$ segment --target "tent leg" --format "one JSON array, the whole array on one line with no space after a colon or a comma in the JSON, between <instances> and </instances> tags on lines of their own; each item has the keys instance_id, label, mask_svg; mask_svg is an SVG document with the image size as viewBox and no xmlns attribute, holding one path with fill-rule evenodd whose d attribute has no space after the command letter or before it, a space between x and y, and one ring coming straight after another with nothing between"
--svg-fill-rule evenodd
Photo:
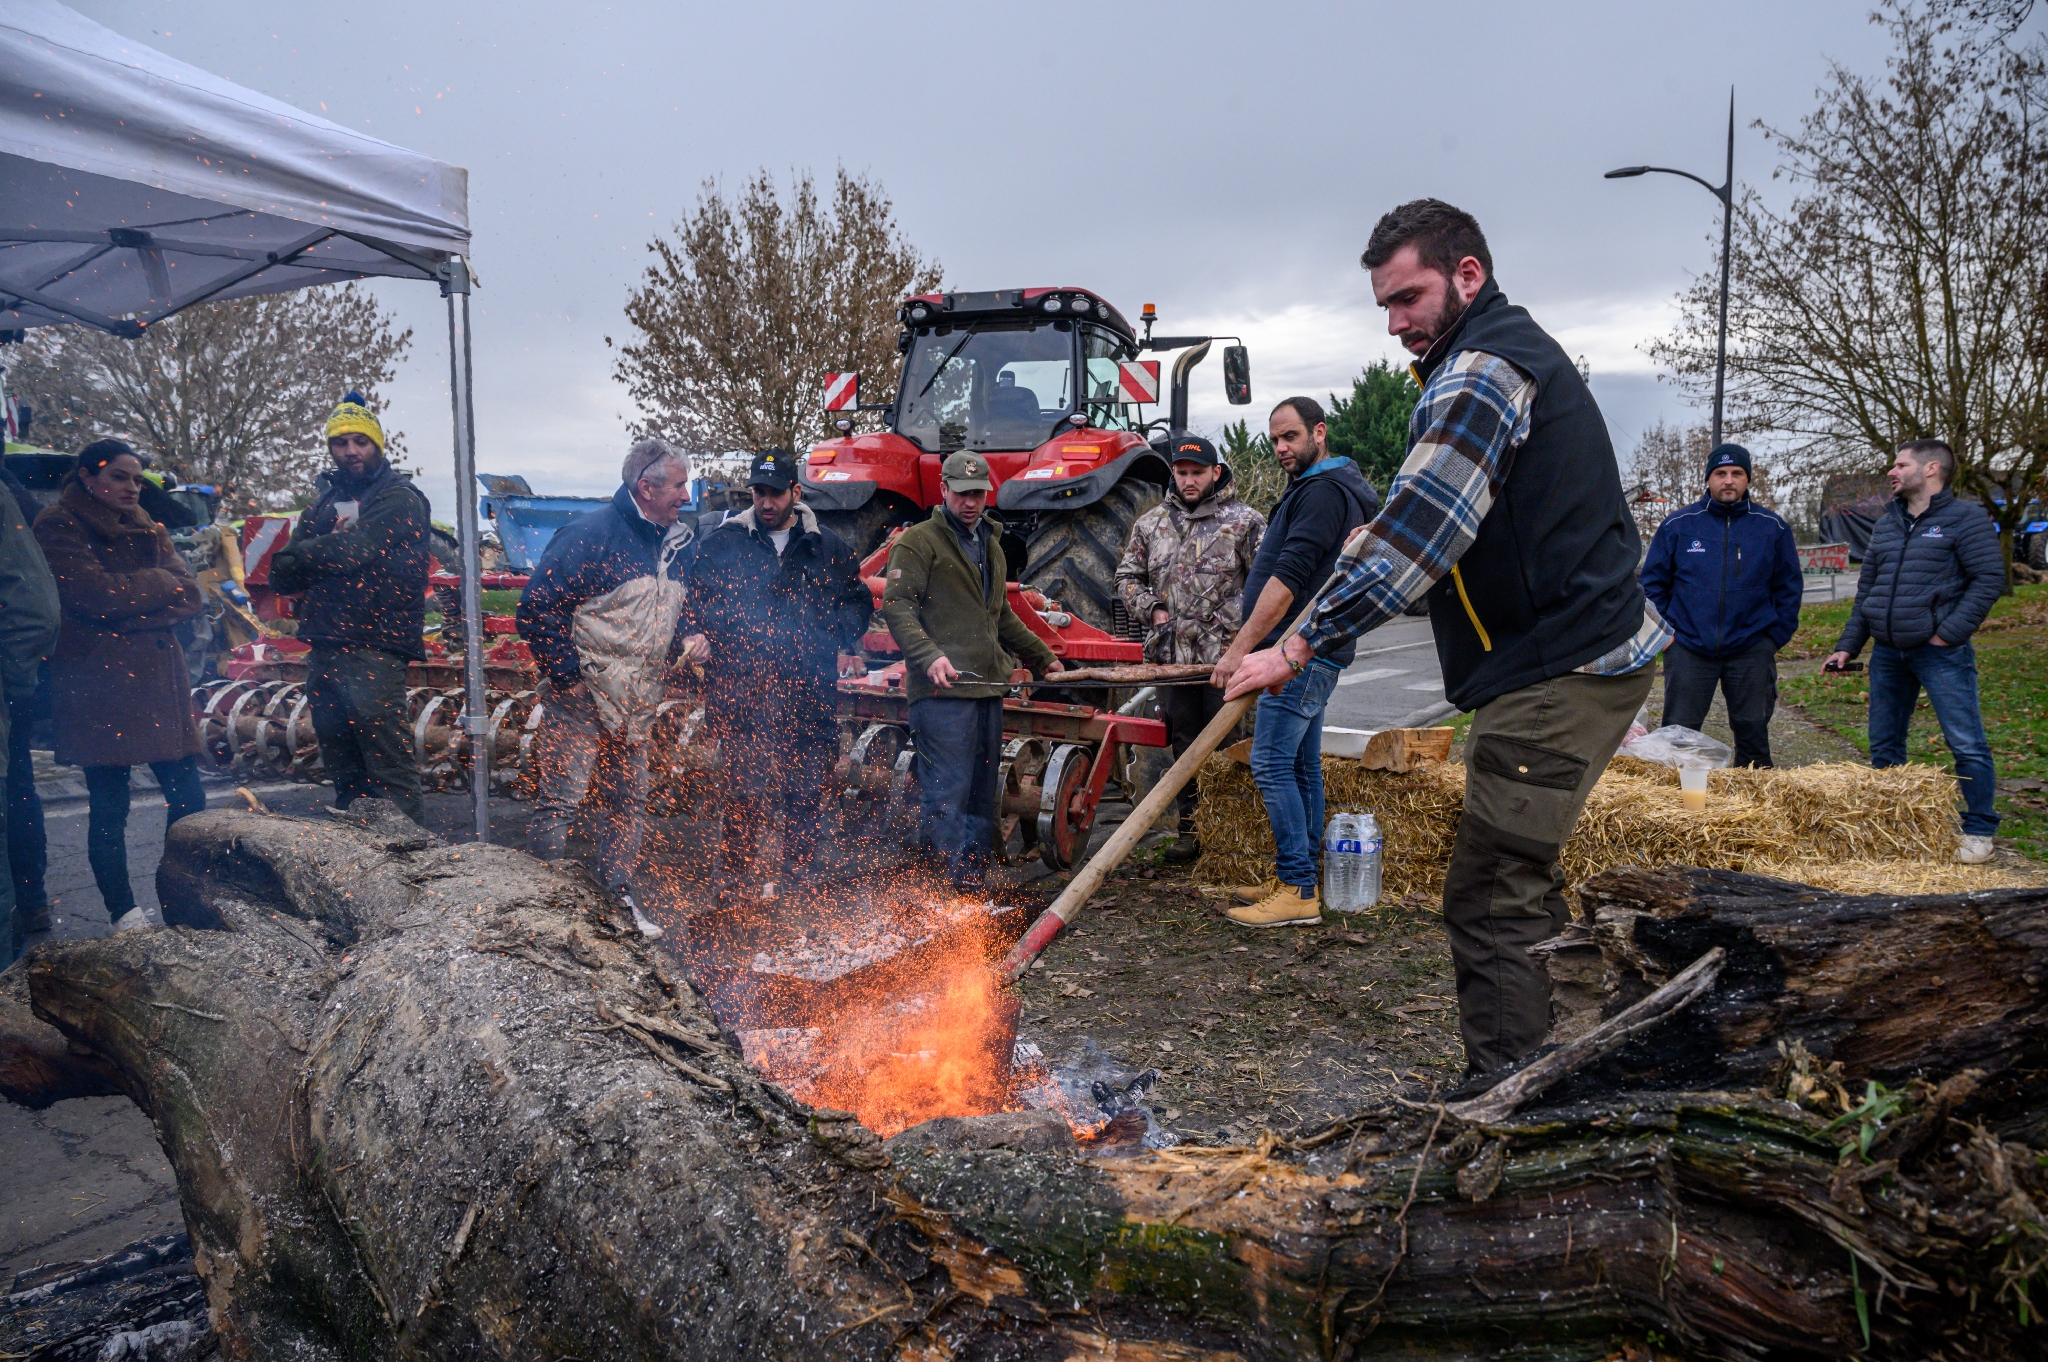
<instances>
[{"instance_id":1,"label":"tent leg","mask_svg":"<svg viewBox=\"0 0 2048 1362\"><path fill-rule=\"evenodd\" d=\"M454 437L454 466L458 538L463 571L461 595L465 626L466 728L472 760L475 830L478 841L489 842L489 738L483 651L479 525L476 496L475 445L469 304L471 281L465 258L453 257L441 285L448 304Z\"/></svg>"}]
</instances>

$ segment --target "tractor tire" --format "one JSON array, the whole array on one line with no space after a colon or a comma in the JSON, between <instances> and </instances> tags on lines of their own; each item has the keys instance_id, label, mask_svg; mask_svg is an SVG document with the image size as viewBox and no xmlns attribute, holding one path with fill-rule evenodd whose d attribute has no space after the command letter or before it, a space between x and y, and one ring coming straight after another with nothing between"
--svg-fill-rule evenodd
<instances>
[{"instance_id":1,"label":"tractor tire","mask_svg":"<svg viewBox=\"0 0 2048 1362\"><path fill-rule=\"evenodd\" d=\"M878 547L892 530L911 523L914 517L909 509L894 501L885 501L879 495L864 506L852 511L819 511L815 513L820 526L832 530L851 549L856 559L864 559Z\"/></svg>"},{"instance_id":2,"label":"tractor tire","mask_svg":"<svg viewBox=\"0 0 2048 1362\"><path fill-rule=\"evenodd\" d=\"M2027 564L2038 571L2048 571L2048 531L2041 531L2030 535L2026 555Z\"/></svg>"},{"instance_id":3,"label":"tractor tire","mask_svg":"<svg viewBox=\"0 0 2048 1362\"><path fill-rule=\"evenodd\" d=\"M1076 510L1040 513L1028 541L1028 562L1020 581L1059 602L1061 607L1103 632L1115 633L1115 573L1135 521L1164 498L1160 486L1136 477L1125 477L1099 501Z\"/></svg>"}]
</instances>

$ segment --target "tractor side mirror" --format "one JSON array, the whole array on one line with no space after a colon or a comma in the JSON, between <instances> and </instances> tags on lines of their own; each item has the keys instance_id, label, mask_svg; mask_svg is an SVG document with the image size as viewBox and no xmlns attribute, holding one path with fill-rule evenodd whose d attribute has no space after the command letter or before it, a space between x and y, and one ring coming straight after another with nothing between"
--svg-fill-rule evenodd
<instances>
[{"instance_id":1,"label":"tractor side mirror","mask_svg":"<svg viewBox=\"0 0 2048 1362\"><path fill-rule=\"evenodd\" d=\"M1244 345L1233 345L1225 348L1223 355L1224 384L1227 401L1234 405L1245 405L1251 402L1251 387L1248 350Z\"/></svg>"}]
</instances>

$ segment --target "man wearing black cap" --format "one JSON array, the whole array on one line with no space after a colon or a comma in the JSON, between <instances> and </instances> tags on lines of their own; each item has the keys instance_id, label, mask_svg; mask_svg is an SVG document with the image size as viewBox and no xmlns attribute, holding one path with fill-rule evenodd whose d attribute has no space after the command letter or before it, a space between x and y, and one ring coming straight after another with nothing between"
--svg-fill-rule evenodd
<instances>
[{"instance_id":1,"label":"man wearing black cap","mask_svg":"<svg viewBox=\"0 0 2048 1362\"><path fill-rule=\"evenodd\" d=\"M922 837L947 864L952 886L965 893L980 893L993 852L1002 740L1002 709L1011 674L1020 661L1042 676L1064 670L1059 658L1014 613L1007 599L1008 564L1001 545L1001 526L984 512L993 485L985 459L964 449L948 456L941 468L943 499L929 519L907 528L890 551L881 615L906 658L905 682L920 791Z\"/></svg>"},{"instance_id":2,"label":"man wearing black cap","mask_svg":"<svg viewBox=\"0 0 2048 1362\"><path fill-rule=\"evenodd\" d=\"M837 676L864 672L858 643L872 609L871 595L859 579L856 555L800 501L796 461L789 452L775 447L756 454L749 468L751 505L707 534L692 565L686 626L708 646L706 720L718 741L727 778L718 888L721 901L734 902L747 895L752 881L771 882L753 867L762 835L779 812L783 816L783 891L806 881L818 831L821 792L838 750L835 684Z\"/></svg>"},{"instance_id":3,"label":"man wearing black cap","mask_svg":"<svg viewBox=\"0 0 2048 1362\"><path fill-rule=\"evenodd\" d=\"M1241 628L1244 587L1265 530L1265 518L1235 495L1231 468L1221 464L1213 443L1198 435L1177 433L1168 440L1173 484L1167 498L1136 521L1116 573L1116 587L1131 616L1151 625L1144 655L1149 663L1215 665ZM1159 707L1176 757L1185 751L1224 705L1223 692L1209 684L1160 686ZM1178 836L1164 858L1173 863L1193 862L1200 851L1194 828L1197 799L1196 782L1189 781L1178 796Z\"/></svg>"},{"instance_id":4,"label":"man wearing black cap","mask_svg":"<svg viewBox=\"0 0 2048 1362\"><path fill-rule=\"evenodd\" d=\"M1777 699L1775 655L1797 631L1804 581L1791 529L1780 516L1750 499L1751 455L1740 445L1725 443L1715 447L1706 462L1706 496L1666 518L1655 533L1640 574L1644 592L1673 631L1676 639L1663 655L1665 686L1661 723L1699 729L1710 707L1718 684L1725 698L1738 766L1772 766L1768 727Z\"/></svg>"}]
</instances>

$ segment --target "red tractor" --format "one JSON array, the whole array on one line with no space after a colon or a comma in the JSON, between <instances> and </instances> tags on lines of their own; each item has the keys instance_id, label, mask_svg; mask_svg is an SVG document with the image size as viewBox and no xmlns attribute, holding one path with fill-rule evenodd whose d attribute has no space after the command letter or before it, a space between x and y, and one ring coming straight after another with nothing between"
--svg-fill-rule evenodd
<instances>
[{"instance_id":1,"label":"red tractor","mask_svg":"<svg viewBox=\"0 0 2048 1362\"><path fill-rule=\"evenodd\" d=\"M992 505L1005 528L1004 550L1025 584L1097 628L1127 638L1142 633L1142 622L1126 620L1113 588L1114 571L1134 521L1161 499L1169 482L1168 433L1186 429L1188 372L1207 355L1212 337L1153 337L1153 305L1144 307L1142 337L1112 305L1086 289L1066 287L918 295L900 306L901 381L892 402L861 405L856 374L827 375L825 396L842 436L813 447L803 479L804 501L862 557L878 547L891 529L925 517L940 500L940 469L945 456L963 448L986 456L996 487ZM1225 396L1234 405L1251 401L1246 347L1234 343L1224 349ZM1139 354L1182 349L1173 366L1167 418L1145 423L1140 408L1159 401L1160 364ZM855 412L884 412L881 432L855 433Z\"/></svg>"}]
</instances>

